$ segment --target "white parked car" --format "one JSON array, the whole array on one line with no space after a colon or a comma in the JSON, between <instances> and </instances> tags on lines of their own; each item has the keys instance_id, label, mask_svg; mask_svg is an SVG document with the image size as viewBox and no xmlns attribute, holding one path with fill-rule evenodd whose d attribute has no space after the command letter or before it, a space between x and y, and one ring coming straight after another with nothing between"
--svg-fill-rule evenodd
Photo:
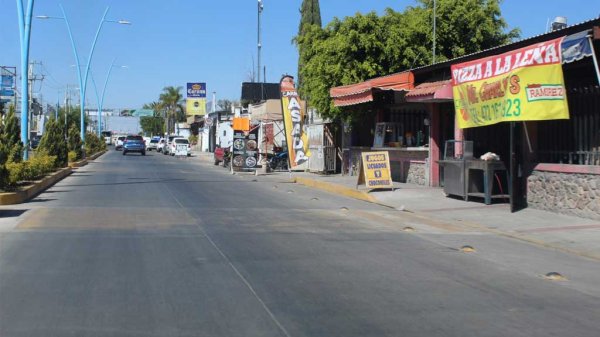
<instances>
[{"instance_id":1,"label":"white parked car","mask_svg":"<svg viewBox=\"0 0 600 337\"><path fill-rule=\"evenodd\" d=\"M158 138L154 138L150 140L146 147L146 148L148 151L157 150L158 148L159 139Z\"/></svg>"},{"instance_id":2,"label":"white parked car","mask_svg":"<svg viewBox=\"0 0 600 337\"><path fill-rule=\"evenodd\" d=\"M119 136L117 139L115 146L115 150L121 150L123 147L124 141L125 141L127 137L125 136Z\"/></svg>"},{"instance_id":3,"label":"white parked car","mask_svg":"<svg viewBox=\"0 0 600 337\"><path fill-rule=\"evenodd\" d=\"M160 139L157 144L157 149L156 147L157 152L163 152L165 146L165 142L164 138L160 138Z\"/></svg>"},{"instance_id":4,"label":"white parked car","mask_svg":"<svg viewBox=\"0 0 600 337\"><path fill-rule=\"evenodd\" d=\"M174 138L174 139L169 150L169 154L171 154L171 156L180 155L191 156L191 146L188 140L182 137L180 138Z\"/></svg>"},{"instance_id":5,"label":"white parked car","mask_svg":"<svg viewBox=\"0 0 600 337\"><path fill-rule=\"evenodd\" d=\"M171 154L170 152L172 148L172 144L174 139L185 139L181 136L173 135L169 136L168 137L166 143L163 149L163 154L168 155L166 154Z\"/></svg>"}]
</instances>

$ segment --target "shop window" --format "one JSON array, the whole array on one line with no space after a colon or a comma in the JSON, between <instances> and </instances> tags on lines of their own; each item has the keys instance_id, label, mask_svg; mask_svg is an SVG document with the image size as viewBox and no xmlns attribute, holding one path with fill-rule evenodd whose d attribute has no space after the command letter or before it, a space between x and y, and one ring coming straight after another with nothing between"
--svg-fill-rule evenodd
<instances>
[{"instance_id":1,"label":"shop window","mask_svg":"<svg viewBox=\"0 0 600 337\"><path fill-rule=\"evenodd\" d=\"M570 115L570 120L541 121L537 123L538 144L537 149L537 161L541 163L554 163L584 165L600 165L600 88L596 87L582 87L584 88L569 89L568 96Z\"/></svg>"}]
</instances>

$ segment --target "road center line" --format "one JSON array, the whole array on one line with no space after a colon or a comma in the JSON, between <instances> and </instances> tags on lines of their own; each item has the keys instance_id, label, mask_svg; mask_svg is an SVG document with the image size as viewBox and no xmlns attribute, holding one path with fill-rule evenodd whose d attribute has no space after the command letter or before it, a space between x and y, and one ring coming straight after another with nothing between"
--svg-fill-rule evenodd
<instances>
[{"instance_id":1,"label":"road center line","mask_svg":"<svg viewBox=\"0 0 600 337\"><path fill-rule=\"evenodd\" d=\"M273 313L254 289L250 283L240 272L226 255L217 245L212 239L209 234L205 231L201 224L196 221L196 223L199 227L201 231L206 238L215 249L222 257L245 285L252 294L260 304L271 319L286 337L292 337L285 328L279 321ZM187 211L187 210L175 195L171 189L165 184L166 189L173 198L177 203L181 209L194 219L196 218Z\"/></svg>"}]
</instances>

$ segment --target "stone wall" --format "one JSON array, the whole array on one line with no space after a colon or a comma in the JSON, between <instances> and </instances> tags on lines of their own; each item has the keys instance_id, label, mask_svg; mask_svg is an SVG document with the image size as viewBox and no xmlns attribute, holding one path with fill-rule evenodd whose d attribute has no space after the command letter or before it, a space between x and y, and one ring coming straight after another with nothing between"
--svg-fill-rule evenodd
<instances>
[{"instance_id":1,"label":"stone wall","mask_svg":"<svg viewBox=\"0 0 600 337\"><path fill-rule=\"evenodd\" d=\"M556 212L557 213L566 214L595 219L600 219L600 175L592 174L581 174L534 171L528 179L528 188L527 199L529 207Z\"/></svg>"},{"instance_id":2,"label":"stone wall","mask_svg":"<svg viewBox=\"0 0 600 337\"><path fill-rule=\"evenodd\" d=\"M427 181L426 174L427 168L425 163L411 161L410 164L406 181L407 183L420 185L424 186L427 185Z\"/></svg>"}]
</instances>

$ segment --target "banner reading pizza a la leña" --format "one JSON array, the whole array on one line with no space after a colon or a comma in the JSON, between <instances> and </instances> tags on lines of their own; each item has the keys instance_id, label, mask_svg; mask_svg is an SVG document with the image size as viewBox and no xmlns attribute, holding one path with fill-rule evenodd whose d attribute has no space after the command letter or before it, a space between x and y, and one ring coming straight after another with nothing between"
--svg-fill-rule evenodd
<instances>
[{"instance_id":1,"label":"banner reading pizza a la le\u00f1a","mask_svg":"<svg viewBox=\"0 0 600 337\"><path fill-rule=\"evenodd\" d=\"M494 124L505 121L532 121L562 119L569 119L569 113L562 67L561 43L562 37L552 40L536 44L502 54L451 66L453 93L456 115L456 120L460 128L467 128Z\"/></svg>"}]
</instances>

